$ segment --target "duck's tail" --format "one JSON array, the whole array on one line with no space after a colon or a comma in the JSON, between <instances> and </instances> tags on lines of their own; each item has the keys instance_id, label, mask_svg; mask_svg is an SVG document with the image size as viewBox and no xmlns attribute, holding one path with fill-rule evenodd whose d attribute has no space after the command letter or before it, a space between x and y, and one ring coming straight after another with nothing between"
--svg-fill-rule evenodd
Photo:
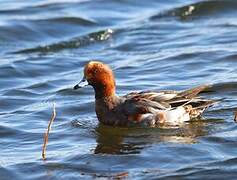
<instances>
[{"instance_id":1,"label":"duck's tail","mask_svg":"<svg viewBox=\"0 0 237 180\"><path fill-rule=\"evenodd\" d=\"M202 85L194 88L183 91L178 93L178 94L174 99L170 100L170 103L172 107L176 107L180 106L184 107L189 114L190 115L190 119L195 118L199 116L209 107L219 102L220 101L214 100L206 99L198 97L197 95L202 92L207 91L209 88L210 90L211 85Z\"/></svg>"},{"instance_id":2,"label":"duck's tail","mask_svg":"<svg viewBox=\"0 0 237 180\"><path fill-rule=\"evenodd\" d=\"M192 102L189 104L184 106L186 110L189 114L190 115L190 119L196 118L202 115L203 112L208 108L219 102L220 101L208 100L200 99L199 102L193 103Z\"/></svg>"},{"instance_id":3,"label":"duck's tail","mask_svg":"<svg viewBox=\"0 0 237 180\"><path fill-rule=\"evenodd\" d=\"M212 85L207 84L203 85L202 85L186 90L179 93L178 94L179 97L183 97L189 99L193 98L199 94L200 93L206 91L212 87Z\"/></svg>"}]
</instances>

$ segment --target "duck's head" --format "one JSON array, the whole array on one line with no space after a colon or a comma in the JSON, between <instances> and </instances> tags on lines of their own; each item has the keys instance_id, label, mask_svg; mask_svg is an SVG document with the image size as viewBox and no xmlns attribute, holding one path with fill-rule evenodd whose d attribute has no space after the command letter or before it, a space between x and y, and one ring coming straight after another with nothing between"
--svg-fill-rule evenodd
<instances>
[{"instance_id":1,"label":"duck's head","mask_svg":"<svg viewBox=\"0 0 237 180\"><path fill-rule=\"evenodd\" d=\"M111 69L108 65L101 63L103 62L95 61L91 61L87 63L84 68L84 76L82 80L75 86L74 85L74 89L77 89L83 87L87 85L91 85L94 88L95 92L95 97L98 98L113 96L115 93L115 81L113 73Z\"/></svg>"}]
</instances>

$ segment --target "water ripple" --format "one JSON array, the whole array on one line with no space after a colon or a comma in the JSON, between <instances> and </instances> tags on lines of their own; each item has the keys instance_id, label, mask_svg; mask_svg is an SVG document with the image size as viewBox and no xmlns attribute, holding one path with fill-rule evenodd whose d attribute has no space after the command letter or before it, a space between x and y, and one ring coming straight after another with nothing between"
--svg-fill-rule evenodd
<instances>
[{"instance_id":1,"label":"water ripple","mask_svg":"<svg viewBox=\"0 0 237 180\"><path fill-rule=\"evenodd\" d=\"M183 21L196 20L203 18L213 18L219 16L223 16L233 15L235 11L237 6L237 2L234 0L228 0L222 1L216 0L213 0L209 1L203 1L192 4L177 8L155 15L150 18L152 20L157 20L163 18L173 17L177 17L178 19Z\"/></svg>"},{"instance_id":2,"label":"water ripple","mask_svg":"<svg viewBox=\"0 0 237 180\"><path fill-rule=\"evenodd\" d=\"M13 53L45 53L56 52L62 50L73 48L76 48L84 46L101 41L105 41L112 37L113 31L110 29L106 29L108 30L104 30L96 32L91 33L82 37L73 38L73 39L67 41L63 41L58 43L53 44L44 46L40 46L35 48L26 49L15 52Z\"/></svg>"}]
</instances>

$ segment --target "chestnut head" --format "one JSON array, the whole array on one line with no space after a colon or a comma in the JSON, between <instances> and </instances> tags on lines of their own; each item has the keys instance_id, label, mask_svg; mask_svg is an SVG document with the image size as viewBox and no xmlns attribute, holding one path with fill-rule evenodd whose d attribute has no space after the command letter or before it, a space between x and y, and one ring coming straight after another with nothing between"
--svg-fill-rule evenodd
<instances>
[{"instance_id":1,"label":"chestnut head","mask_svg":"<svg viewBox=\"0 0 237 180\"><path fill-rule=\"evenodd\" d=\"M91 61L87 63L84 68L84 76L82 79L74 88L75 89L81 88L87 85L91 85L94 88L96 97L105 97L110 96L115 94L115 81L113 73L110 67L107 65L101 62L97 61Z\"/></svg>"}]
</instances>

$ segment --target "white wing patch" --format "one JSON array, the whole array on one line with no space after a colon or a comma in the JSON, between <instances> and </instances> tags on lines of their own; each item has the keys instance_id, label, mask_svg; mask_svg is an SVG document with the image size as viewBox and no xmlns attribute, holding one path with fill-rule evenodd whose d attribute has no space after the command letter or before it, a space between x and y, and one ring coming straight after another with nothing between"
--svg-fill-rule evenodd
<instances>
[{"instance_id":1,"label":"white wing patch","mask_svg":"<svg viewBox=\"0 0 237 180\"><path fill-rule=\"evenodd\" d=\"M151 113L147 113L142 115L140 121L142 121L147 124L151 125L160 124L158 123L173 125L178 125L190 120L190 116L188 112L184 109L186 108L180 106L174 109L164 110L155 110Z\"/></svg>"},{"instance_id":2,"label":"white wing patch","mask_svg":"<svg viewBox=\"0 0 237 180\"><path fill-rule=\"evenodd\" d=\"M171 110L167 110L164 112L166 119L165 117L165 122L167 122L173 124L177 124L182 123L186 121L189 121L190 120L190 116L188 112L186 111L184 107L180 106L176 108Z\"/></svg>"},{"instance_id":3,"label":"white wing patch","mask_svg":"<svg viewBox=\"0 0 237 180\"><path fill-rule=\"evenodd\" d=\"M154 98L161 101L167 101L174 98L174 97L178 95L176 94L162 94L158 95Z\"/></svg>"},{"instance_id":4,"label":"white wing patch","mask_svg":"<svg viewBox=\"0 0 237 180\"><path fill-rule=\"evenodd\" d=\"M152 99L156 101L167 101L175 97L176 95L177 97L177 94L171 93L157 92L159 93L153 92L149 92L151 93L146 93L144 94L149 96L149 99Z\"/></svg>"}]
</instances>

